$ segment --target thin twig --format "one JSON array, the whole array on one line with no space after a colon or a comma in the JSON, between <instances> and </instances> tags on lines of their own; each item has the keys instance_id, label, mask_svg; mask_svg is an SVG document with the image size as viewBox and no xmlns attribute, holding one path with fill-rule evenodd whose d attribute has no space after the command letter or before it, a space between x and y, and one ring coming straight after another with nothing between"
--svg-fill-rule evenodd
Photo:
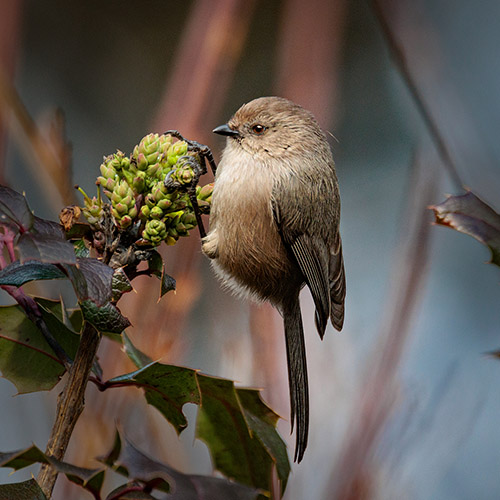
<instances>
[{"instance_id":1,"label":"thin twig","mask_svg":"<svg viewBox=\"0 0 500 500\"><path fill-rule=\"evenodd\" d=\"M86 322L82 331L80 343L65 386L58 398L56 419L45 452L49 456L59 460L63 460L72 433L78 419L84 408L84 399L85 391L94 360L100 341L100 335L90 323ZM49 465L42 464L37 480L45 495L50 498L58 475L57 471Z\"/></svg>"},{"instance_id":2,"label":"thin twig","mask_svg":"<svg viewBox=\"0 0 500 500\"><path fill-rule=\"evenodd\" d=\"M388 21L383 8L379 0L372 0L373 9L378 20L383 34L401 75L405 81L406 85L437 149L443 163L451 180L459 190L463 189L464 184L461 179L450 151L437 123L434 118L414 78L409 66L404 49L397 39Z\"/></svg>"}]
</instances>

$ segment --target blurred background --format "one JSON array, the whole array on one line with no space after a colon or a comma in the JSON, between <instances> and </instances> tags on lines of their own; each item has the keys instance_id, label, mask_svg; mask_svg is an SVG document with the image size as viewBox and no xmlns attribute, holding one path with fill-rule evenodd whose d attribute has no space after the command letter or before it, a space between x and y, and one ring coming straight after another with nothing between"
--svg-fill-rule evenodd
<instances>
[{"instance_id":1,"label":"blurred background","mask_svg":"<svg viewBox=\"0 0 500 500\"><path fill-rule=\"evenodd\" d=\"M342 229L347 281L346 323L341 335L330 327L322 343L314 330L312 299L306 291L302 296L311 389L311 428L309 446L302 464L294 464L285 499L488 499L500 497L499 361L486 354L500 347L500 321L498 269L488 264L489 251L471 238L433 225L428 206L443 201L447 193L460 194L466 186L495 208L500 209L500 116L499 1L431 0L284 0L102 1L8 0L0 3L0 182L24 192L37 215L57 220L61 206L81 201L71 186L79 183L91 196L102 157L119 149L128 152L147 133L176 128L187 137L209 145L218 159L224 143L210 131L227 120L242 103L263 95L283 95L311 110L331 137L342 195ZM221 290L201 252L196 231L164 252L168 273L177 278L177 292L157 303L157 287L148 280L134 282L138 292L121 300L121 309L135 325L128 332L135 344L155 360L187 366L263 389L264 399L284 418L279 428L291 447L286 364L281 318L269 307L240 302ZM139 446L184 472L211 474L210 457L190 425L179 439L154 409L146 406L139 391L122 389L101 393L89 385L85 410L73 436L66 459L82 466L96 465L91 459L110 447L117 420ZM0 379L0 450L9 451L35 444L44 449L54 417L57 388L50 393L16 396L13 384ZM133 369L116 345L104 340L98 353L107 378ZM85 499L87 494L59 478L54 499ZM55 297L71 292L58 281L37 292ZM8 475L9 470L0 469L0 482L21 481L36 469ZM186 407L191 423L195 422L195 408Z\"/></svg>"}]
</instances>

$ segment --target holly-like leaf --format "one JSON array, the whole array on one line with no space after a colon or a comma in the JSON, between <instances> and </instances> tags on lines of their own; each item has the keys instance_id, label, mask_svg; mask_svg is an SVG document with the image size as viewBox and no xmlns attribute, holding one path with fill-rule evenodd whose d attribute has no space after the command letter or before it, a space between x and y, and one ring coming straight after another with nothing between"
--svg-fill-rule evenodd
<instances>
[{"instance_id":1,"label":"holly-like leaf","mask_svg":"<svg viewBox=\"0 0 500 500\"><path fill-rule=\"evenodd\" d=\"M11 452L0 452L0 467L8 467L17 471L36 463L48 463L48 460L44 453L34 445L23 450L19 450Z\"/></svg>"},{"instance_id":2,"label":"holly-like leaf","mask_svg":"<svg viewBox=\"0 0 500 500\"><path fill-rule=\"evenodd\" d=\"M130 479L152 485L154 484L156 489L169 492L168 500L222 499L227 500L255 500L261 492L254 488L232 482L221 478L184 474L166 464L154 460L136 447L126 438L122 438L123 446L117 463L127 470Z\"/></svg>"},{"instance_id":3,"label":"holly-like leaf","mask_svg":"<svg viewBox=\"0 0 500 500\"><path fill-rule=\"evenodd\" d=\"M34 478L23 482L0 485L0 500L47 500L47 498Z\"/></svg>"},{"instance_id":4,"label":"holly-like leaf","mask_svg":"<svg viewBox=\"0 0 500 500\"><path fill-rule=\"evenodd\" d=\"M97 469L90 469L79 467L57 460L52 457L45 455L37 446L33 445L27 449L10 452L0 452L0 467L7 467L12 468L16 471L36 463L40 463L49 464L53 467L60 473L65 474L68 479L78 485L93 493L95 497L99 494L103 484L105 472L103 468ZM27 496L19 498L27 499L33 497Z\"/></svg>"},{"instance_id":5,"label":"holly-like leaf","mask_svg":"<svg viewBox=\"0 0 500 500\"><path fill-rule=\"evenodd\" d=\"M138 368L142 368L149 364L153 363L152 359L144 353L134 346L128 335L124 332L120 337L125 352L129 358L135 365Z\"/></svg>"},{"instance_id":6,"label":"holly-like leaf","mask_svg":"<svg viewBox=\"0 0 500 500\"><path fill-rule=\"evenodd\" d=\"M73 240L73 245L75 253L75 254L78 258L89 258L90 254L90 250L89 249L85 244L84 240L83 239L79 239L74 241Z\"/></svg>"},{"instance_id":7,"label":"holly-like leaf","mask_svg":"<svg viewBox=\"0 0 500 500\"><path fill-rule=\"evenodd\" d=\"M112 300L112 286L114 271L111 267L94 258L79 258L77 261L77 266L64 266L71 281L79 302L90 300L94 302L97 306L103 306Z\"/></svg>"},{"instance_id":8,"label":"holly-like leaf","mask_svg":"<svg viewBox=\"0 0 500 500\"><path fill-rule=\"evenodd\" d=\"M36 280L41 280L64 279L68 277L58 268L52 264L35 261L28 261L23 264L19 261L15 261L0 271L0 285L10 285L19 287L28 282Z\"/></svg>"},{"instance_id":9,"label":"holly-like leaf","mask_svg":"<svg viewBox=\"0 0 500 500\"><path fill-rule=\"evenodd\" d=\"M83 316L84 319L90 323L100 332L106 332L118 334L122 333L124 329L131 325L130 321L120 313L119 309L116 306L109 302L103 305L99 306L91 300L84 300L80 305Z\"/></svg>"},{"instance_id":10,"label":"holly-like leaf","mask_svg":"<svg viewBox=\"0 0 500 500\"><path fill-rule=\"evenodd\" d=\"M147 402L158 409L162 414L174 427L179 435L187 426L187 420L181 409L187 403L199 403L200 399L195 371L187 368L167 365L159 363L152 363L134 372L111 379L108 383L112 385L135 385L141 387L144 391Z\"/></svg>"},{"instance_id":11,"label":"holly-like leaf","mask_svg":"<svg viewBox=\"0 0 500 500\"><path fill-rule=\"evenodd\" d=\"M254 486L263 490L271 491L271 483L272 460L259 439L252 433L244 416L243 410L232 381L228 380L205 376L199 376L198 380L202 397L197 422L197 436L207 444L215 467L227 477L243 484Z\"/></svg>"},{"instance_id":12,"label":"holly-like leaf","mask_svg":"<svg viewBox=\"0 0 500 500\"><path fill-rule=\"evenodd\" d=\"M450 196L443 203L430 207L434 212L436 223L442 225L447 226L458 231L471 236L487 246L491 252L491 263L500 266L500 215L470 191L465 194L458 196Z\"/></svg>"},{"instance_id":13,"label":"holly-like leaf","mask_svg":"<svg viewBox=\"0 0 500 500\"><path fill-rule=\"evenodd\" d=\"M266 491L271 491L271 472L275 465L284 492L290 471L290 466L285 444L275 429L279 417L262 401L258 390L245 388L236 388L232 381L202 374L189 368L170 366L159 363L150 363L137 371L111 379L104 385L118 387L126 385L136 385L144 390L147 402L157 408L179 433L187 426L187 420L182 410L185 403L194 403L199 405L197 425L197 436L206 443L212 456L215 468L227 477L238 482Z\"/></svg>"},{"instance_id":14,"label":"holly-like leaf","mask_svg":"<svg viewBox=\"0 0 500 500\"><path fill-rule=\"evenodd\" d=\"M37 260L41 262L75 264L76 262L76 256L72 244L64 239L63 237L55 238L51 235L45 234L40 234L31 231L22 233L19 237L16 243L16 249L18 250L21 262L24 263L31 260Z\"/></svg>"},{"instance_id":15,"label":"holly-like leaf","mask_svg":"<svg viewBox=\"0 0 500 500\"><path fill-rule=\"evenodd\" d=\"M242 407L246 422L251 430L253 436L257 437L266 449L269 455L275 464L278 476L281 486L281 493L283 496L291 469L290 463L288 457L286 446L280 435L276 432L276 428L279 418L277 414L263 402L258 391L246 388L236 388L236 393Z\"/></svg>"},{"instance_id":16,"label":"holly-like leaf","mask_svg":"<svg viewBox=\"0 0 500 500\"><path fill-rule=\"evenodd\" d=\"M117 268L114 272L112 279L112 297L114 302L117 302L124 293L127 293L133 290L133 287L130 281L123 268Z\"/></svg>"},{"instance_id":17,"label":"holly-like leaf","mask_svg":"<svg viewBox=\"0 0 500 500\"><path fill-rule=\"evenodd\" d=\"M41 262L76 264L76 257L72 245L66 240L59 224L34 216L24 196L5 186L0 186L0 223L9 227L16 237L15 244L21 263L32 260L37 260Z\"/></svg>"},{"instance_id":18,"label":"holly-like leaf","mask_svg":"<svg viewBox=\"0 0 500 500\"><path fill-rule=\"evenodd\" d=\"M64 232L62 227L59 223L38 217L34 216L33 220L33 224L32 231L37 233L41 235L48 236L54 239L64 239L65 237Z\"/></svg>"},{"instance_id":19,"label":"holly-like leaf","mask_svg":"<svg viewBox=\"0 0 500 500\"><path fill-rule=\"evenodd\" d=\"M153 251L150 258L148 262L149 271L155 276L159 278L161 282L160 293L160 299L168 292L176 289L176 280L165 272L165 268L162 256L157 251Z\"/></svg>"},{"instance_id":20,"label":"holly-like leaf","mask_svg":"<svg viewBox=\"0 0 500 500\"><path fill-rule=\"evenodd\" d=\"M15 385L19 393L26 393L52 389L64 373L64 367L47 343L41 332L27 317L19 306L5 306L0 308L0 373ZM39 303L43 319L53 336L70 357L74 357L79 343L79 336L72 331L54 314Z\"/></svg>"},{"instance_id":21,"label":"holly-like leaf","mask_svg":"<svg viewBox=\"0 0 500 500\"><path fill-rule=\"evenodd\" d=\"M161 277L161 279L160 298L170 291L174 291L176 288L176 280L165 272L165 267L163 267L163 271Z\"/></svg>"},{"instance_id":22,"label":"holly-like leaf","mask_svg":"<svg viewBox=\"0 0 500 500\"><path fill-rule=\"evenodd\" d=\"M30 209L24 196L5 186L0 185L0 223L7 225L16 233L30 230L33 227L34 217Z\"/></svg>"},{"instance_id":23,"label":"holly-like leaf","mask_svg":"<svg viewBox=\"0 0 500 500\"><path fill-rule=\"evenodd\" d=\"M58 472L65 474L70 481L82 487L93 494L95 498L100 498L96 495L100 493L105 477L105 469L89 469L80 467L64 462L58 461L48 456L48 459L52 466L55 467Z\"/></svg>"}]
</instances>

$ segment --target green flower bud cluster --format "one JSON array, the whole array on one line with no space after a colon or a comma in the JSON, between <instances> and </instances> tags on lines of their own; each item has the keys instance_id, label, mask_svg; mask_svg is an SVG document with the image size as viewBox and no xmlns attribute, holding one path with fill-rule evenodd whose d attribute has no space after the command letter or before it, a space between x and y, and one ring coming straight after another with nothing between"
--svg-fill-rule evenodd
<instances>
[{"instance_id":1,"label":"green flower bud cluster","mask_svg":"<svg viewBox=\"0 0 500 500\"><path fill-rule=\"evenodd\" d=\"M202 187L198 185L196 189L196 194L199 208L202 213L209 213L212 199L212 195L214 186L214 183L210 183Z\"/></svg>"},{"instance_id":2,"label":"green flower bud cluster","mask_svg":"<svg viewBox=\"0 0 500 500\"><path fill-rule=\"evenodd\" d=\"M81 187L77 187L84 197L84 206L82 207L82 211L88 222L92 225L97 224L101 220L103 213L103 205L99 189L98 192L98 196L90 198Z\"/></svg>"},{"instance_id":3,"label":"green flower bud cluster","mask_svg":"<svg viewBox=\"0 0 500 500\"><path fill-rule=\"evenodd\" d=\"M134 148L130 158L120 151L104 158L96 184L102 187L104 192L111 202L111 211L116 225L123 230L138 222L143 244L157 245L164 241L168 244L174 244L180 236L187 236L189 231L196 226L197 222L189 197L183 188L194 181L193 161L198 163L200 159L196 152L188 151L188 144L184 141L176 140L170 135L148 134ZM198 186L196 191L202 211L208 214L213 186L209 185L202 188ZM84 212L88 220L98 220L102 209L97 208L98 204L94 205L92 200L85 201ZM168 174L170 187L165 187L164 183Z\"/></svg>"},{"instance_id":4,"label":"green flower bud cluster","mask_svg":"<svg viewBox=\"0 0 500 500\"><path fill-rule=\"evenodd\" d=\"M169 245L174 245L180 236L187 236L189 230L196 226L196 218L189 197L185 192L176 191L171 191L164 186L163 182L158 182L145 197L145 203L142 207L139 216L142 220L146 222L146 226L142 236L146 240L156 244L159 236ZM148 223L155 220L161 222L163 226L156 224L150 226ZM156 233L161 226L161 234ZM150 228L154 228L153 232Z\"/></svg>"}]
</instances>

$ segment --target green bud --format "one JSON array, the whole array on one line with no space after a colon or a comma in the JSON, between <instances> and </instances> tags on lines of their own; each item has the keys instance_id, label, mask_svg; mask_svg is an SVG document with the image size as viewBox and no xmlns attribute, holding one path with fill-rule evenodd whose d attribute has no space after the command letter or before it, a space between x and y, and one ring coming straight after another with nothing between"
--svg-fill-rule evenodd
<instances>
[{"instance_id":1,"label":"green bud","mask_svg":"<svg viewBox=\"0 0 500 500\"><path fill-rule=\"evenodd\" d=\"M172 205L172 202L169 200L165 198L165 199L160 200L157 202L157 206L161 208L164 211L168 210Z\"/></svg>"},{"instance_id":2,"label":"green bud","mask_svg":"<svg viewBox=\"0 0 500 500\"><path fill-rule=\"evenodd\" d=\"M161 176L159 175L162 171L161 167L159 163L155 163L155 164L149 166L146 171L148 176L152 177L156 177L158 178Z\"/></svg>"},{"instance_id":3,"label":"green bud","mask_svg":"<svg viewBox=\"0 0 500 500\"><path fill-rule=\"evenodd\" d=\"M161 153L166 155L170 146L171 146L173 139L171 135L161 135L159 138L159 142L160 144L159 149Z\"/></svg>"},{"instance_id":4,"label":"green bud","mask_svg":"<svg viewBox=\"0 0 500 500\"><path fill-rule=\"evenodd\" d=\"M179 141L172 144L169 148L167 152L168 164L172 166L176 163L179 157L185 155L187 152L188 146L185 141Z\"/></svg>"},{"instance_id":5,"label":"green bud","mask_svg":"<svg viewBox=\"0 0 500 500\"><path fill-rule=\"evenodd\" d=\"M167 192L167 190L162 181L156 184L156 185L152 190L152 194L156 202L160 201L161 199L165 199Z\"/></svg>"},{"instance_id":6,"label":"green bud","mask_svg":"<svg viewBox=\"0 0 500 500\"><path fill-rule=\"evenodd\" d=\"M186 208L188 204L186 200L181 198L177 200L172 204L171 210L177 211L182 210Z\"/></svg>"},{"instance_id":7,"label":"green bud","mask_svg":"<svg viewBox=\"0 0 500 500\"><path fill-rule=\"evenodd\" d=\"M166 227L162 221L158 220L152 220L147 222L143 231L142 236L144 239L148 240L157 245L167 236Z\"/></svg>"},{"instance_id":8,"label":"green bud","mask_svg":"<svg viewBox=\"0 0 500 500\"><path fill-rule=\"evenodd\" d=\"M121 169L124 170L128 170L130 167L130 158L125 156L121 158Z\"/></svg>"},{"instance_id":9,"label":"green bud","mask_svg":"<svg viewBox=\"0 0 500 500\"><path fill-rule=\"evenodd\" d=\"M140 218L144 220L150 218L150 209L147 205L143 205L141 208L140 214Z\"/></svg>"},{"instance_id":10,"label":"green bud","mask_svg":"<svg viewBox=\"0 0 500 500\"><path fill-rule=\"evenodd\" d=\"M165 239L165 243L170 246L172 246L176 244L177 240L171 236L167 236Z\"/></svg>"},{"instance_id":11,"label":"green bud","mask_svg":"<svg viewBox=\"0 0 500 500\"><path fill-rule=\"evenodd\" d=\"M161 153L160 153L156 151L145 156L147 160L149 165L155 164L158 161L161 154Z\"/></svg>"},{"instance_id":12,"label":"green bud","mask_svg":"<svg viewBox=\"0 0 500 500\"><path fill-rule=\"evenodd\" d=\"M209 198L211 199L213 191L214 183L210 183L202 187L197 188L197 198L201 200L206 200L207 202Z\"/></svg>"},{"instance_id":13,"label":"green bud","mask_svg":"<svg viewBox=\"0 0 500 500\"><path fill-rule=\"evenodd\" d=\"M129 186L126 180L121 180L118 186L115 186L114 192L123 198L130 194L132 194Z\"/></svg>"},{"instance_id":14,"label":"green bud","mask_svg":"<svg viewBox=\"0 0 500 500\"><path fill-rule=\"evenodd\" d=\"M130 208L129 208L128 212L128 216L129 216L133 219L135 219L136 218L138 214L138 211L135 205Z\"/></svg>"},{"instance_id":15,"label":"green bud","mask_svg":"<svg viewBox=\"0 0 500 500\"><path fill-rule=\"evenodd\" d=\"M139 153L136 157L136 161L137 167L138 169L143 171L146 170L149 164L147 159L145 155L143 153Z\"/></svg>"},{"instance_id":16,"label":"green bud","mask_svg":"<svg viewBox=\"0 0 500 500\"><path fill-rule=\"evenodd\" d=\"M198 207L201 213L204 214L209 214L210 212L210 203L204 200L198 200Z\"/></svg>"},{"instance_id":17,"label":"green bud","mask_svg":"<svg viewBox=\"0 0 500 500\"><path fill-rule=\"evenodd\" d=\"M156 201L152 193L148 193L146 196L145 200L146 204L150 209L154 207L156 205Z\"/></svg>"},{"instance_id":18,"label":"green bud","mask_svg":"<svg viewBox=\"0 0 500 500\"><path fill-rule=\"evenodd\" d=\"M180 219L185 225L190 225L194 227L197 223L196 217L194 213L192 212L184 212Z\"/></svg>"},{"instance_id":19,"label":"green bud","mask_svg":"<svg viewBox=\"0 0 500 500\"><path fill-rule=\"evenodd\" d=\"M150 133L142 139L139 145L139 151L147 155L157 151L159 146L160 146L159 135L154 133Z\"/></svg>"},{"instance_id":20,"label":"green bud","mask_svg":"<svg viewBox=\"0 0 500 500\"><path fill-rule=\"evenodd\" d=\"M117 153L107 158L111 158L107 161L108 166L112 167L116 170L121 170L122 166L122 162L123 154L120 150Z\"/></svg>"},{"instance_id":21,"label":"green bud","mask_svg":"<svg viewBox=\"0 0 500 500\"><path fill-rule=\"evenodd\" d=\"M100 171L103 177L108 178L113 178L113 179L117 176L117 172L116 171L113 167L104 163L100 165Z\"/></svg>"},{"instance_id":22,"label":"green bud","mask_svg":"<svg viewBox=\"0 0 500 500\"><path fill-rule=\"evenodd\" d=\"M150 211L150 217L154 218L155 219L160 219L162 218L164 214L162 209L158 206L154 206Z\"/></svg>"},{"instance_id":23,"label":"green bud","mask_svg":"<svg viewBox=\"0 0 500 500\"><path fill-rule=\"evenodd\" d=\"M127 205L123 203L115 203L112 209L118 213L118 218L128 213L128 205Z\"/></svg>"},{"instance_id":24,"label":"green bud","mask_svg":"<svg viewBox=\"0 0 500 500\"><path fill-rule=\"evenodd\" d=\"M111 195L111 199L112 203L116 204L121 202L122 198L115 190Z\"/></svg>"},{"instance_id":25,"label":"green bud","mask_svg":"<svg viewBox=\"0 0 500 500\"><path fill-rule=\"evenodd\" d=\"M123 229L125 229L131 225L133 221L133 218L129 215L124 215L119 221L119 226Z\"/></svg>"},{"instance_id":26,"label":"green bud","mask_svg":"<svg viewBox=\"0 0 500 500\"><path fill-rule=\"evenodd\" d=\"M132 183L134 190L138 193L140 193L144 191L146 185L145 178L145 172L141 171L137 171Z\"/></svg>"}]
</instances>

